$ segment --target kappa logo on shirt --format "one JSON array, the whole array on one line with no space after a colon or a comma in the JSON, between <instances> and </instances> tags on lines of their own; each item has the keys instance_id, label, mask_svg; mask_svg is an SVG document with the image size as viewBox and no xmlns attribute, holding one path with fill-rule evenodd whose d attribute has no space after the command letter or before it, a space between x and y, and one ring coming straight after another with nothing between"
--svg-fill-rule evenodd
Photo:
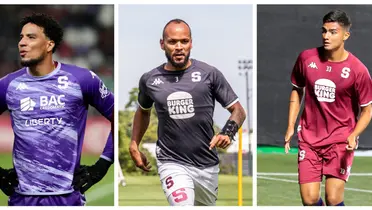
<instances>
[{"instance_id":1,"label":"kappa logo on shirt","mask_svg":"<svg viewBox=\"0 0 372 210\"><path fill-rule=\"evenodd\" d=\"M21 82L17 87L16 90L23 90L28 89L28 87L25 83Z\"/></svg>"},{"instance_id":2,"label":"kappa logo on shirt","mask_svg":"<svg viewBox=\"0 0 372 210\"><path fill-rule=\"evenodd\" d=\"M314 69L318 69L318 68L315 62L312 62L307 66Z\"/></svg>"},{"instance_id":3,"label":"kappa logo on shirt","mask_svg":"<svg viewBox=\"0 0 372 210\"><path fill-rule=\"evenodd\" d=\"M164 84L164 83L160 78L156 78L152 84L150 85L157 85Z\"/></svg>"}]
</instances>

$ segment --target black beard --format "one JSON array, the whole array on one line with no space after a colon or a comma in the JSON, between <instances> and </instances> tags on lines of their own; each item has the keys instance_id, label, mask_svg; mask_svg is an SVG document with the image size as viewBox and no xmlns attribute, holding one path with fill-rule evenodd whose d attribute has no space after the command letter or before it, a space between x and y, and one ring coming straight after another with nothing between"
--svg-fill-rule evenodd
<instances>
[{"instance_id":1,"label":"black beard","mask_svg":"<svg viewBox=\"0 0 372 210\"><path fill-rule=\"evenodd\" d=\"M184 68L187 64L189 60L190 53L186 54L185 57L184 62L180 63L176 63L172 58L171 55L166 52L165 53L165 54L167 58L167 59L172 65L173 66L177 69L184 69Z\"/></svg>"},{"instance_id":2,"label":"black beard","mask_svg":"<svg viewBox=\"0 0 372 210\"><path fill-rule=\"evenodd\" d=\"M22 61L21 59L20 63L22 66L27 67L34 66L40 63L44 58L45 57L41 56L35 59L31 59L26 61Z\"/></svg>"}]
</instances>

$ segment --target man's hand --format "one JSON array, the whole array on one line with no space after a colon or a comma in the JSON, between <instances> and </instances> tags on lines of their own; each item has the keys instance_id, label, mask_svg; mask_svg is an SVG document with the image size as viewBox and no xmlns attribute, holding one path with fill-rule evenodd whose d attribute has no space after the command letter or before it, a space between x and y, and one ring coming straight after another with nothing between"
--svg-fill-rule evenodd
<instances>
[{"instance_id":1,"label":"man's hand","mask_svg":"<svg viewBox=\"0 0 372 210\"><path fill-rule=\"evenodd\" d=\"M288 154L290 149L290 142L294 133L294 128L288 128L285 136L285 153Z\"/></svg>"},{"instance_id":2,"label":"man's hand","mask_svg":"<svg viewBox=\"0 0 372 210\"><path fill-rule=\"evenodd\" d=\"M80 167L74 175L73 184L75 190L80 190L81 193L84 193L91 187L95 184L99 182L106 174L112 163L112 162L109 161L102 158L100 158L95 164L91 166L81 165Z\"/></svg>"},{"instance_id":3,"label":"man's hand","mask_svg":"<svg viewBox=\"0 0 372 210\"><path fill-rule=\"evenodd\" d=\"M215 135L212 139L210 143L210 145L209 149L212 150L215 146L220 148L225 149L229 146L230 146L231 142L231 140L229 136L220 134L216 134L218 135Z\"/></svg>"},{"instance_id":4,"label":"man's hand","mask_svg":"<svg viewBox=\"0 0 372 210\"><path fill-rule=\"evenodd\" d=\"M10 169L4 169L0 168L0 179L1 177L0 183L0 187L3 192L8 196L10 196L15 192L14 188L18 185L18 178L16 172L14 168Z\"/></svg>"},{"instance_id":5,"label":"man's hand","mask_svg":"<svg viewBox=\"0 0 372 210\"><path fill-rule=\"evenodd\" d=\"M145 155L141 152L139 150L136 143L132 143L129 150L130 152L131 157L133 161L134 161L136 166L146 172L149 172L152 166L151 166L149 161L147 159Z\"/></svg>"},{"instance_id":6,"label":"man's hand","mask_svg":"<svg viewBox=\"0 0 372 210\"><path fill-rule=\"evenodd\" d=\"M347 139L348 145L347 144L346 148L348 151L352 151L356 149L357 149L357 137L351 134Z\"/></svg>"}]
</instances>

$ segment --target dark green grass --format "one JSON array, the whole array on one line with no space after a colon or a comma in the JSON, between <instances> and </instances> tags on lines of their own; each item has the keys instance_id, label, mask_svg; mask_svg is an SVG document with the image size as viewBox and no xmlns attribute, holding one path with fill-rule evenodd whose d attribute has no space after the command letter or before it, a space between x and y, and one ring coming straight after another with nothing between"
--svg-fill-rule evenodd
<instances>
[{"instance_id":1,"label":"dark green grass","mask_svg":"<svg viewBox=\"0 0 372 210\"><path fill-rule=\"evenodd\" d=\"M257 205L262 206L300 206L302 205L299 193L299 188L297 183L292 183L274 180L260 179L258 174L257 183ZM346 185L346 188L351 188L363 190L370 190L371 192L360 192L349 190L345 190L345 205L358 206L369 206L372 204L371 199L372 193L372 176L353 176L352 173L372 173L372 157L355 157L354 160L349 181ZM297 155L273 154L258 154L257 159L257 171L260 172L287 173L297 173ZM297 176L280 176L266 175L265 177L297 181ZM322 188L322 196L324 201L324 188Z\"/></svg>"}]
</instances>

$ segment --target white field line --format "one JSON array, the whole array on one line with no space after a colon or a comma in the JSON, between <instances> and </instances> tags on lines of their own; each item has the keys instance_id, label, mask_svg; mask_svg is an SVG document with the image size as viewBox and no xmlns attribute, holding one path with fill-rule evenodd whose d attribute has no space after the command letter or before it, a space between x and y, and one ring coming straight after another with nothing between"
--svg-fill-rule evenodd
<instances>
[{"instance_id":1,"label":"white field line","mask_svg":"<svg viewBox=\"0 0 372 210\"><path fill-rule=\"evenodd\" d=\"M297 185L298 181L297 180L283 179L271 177L262 176L258 175L257 178L260 179L264 179L268 180L279 181L291 183L296 183ZM351 188L345 187L345 190L353 191L357 192L372 193L372 190L367 190L355 188ZM322 187L326 187L323 185L322 183Z\"/></svg>"},{"instance_id":2,"label":"white field line","mask_svg":"<svg viewBox=\"0 0 372 210\"><path fill-rule=\"evenodd\" d=\"M268 172L258 172L257 175L260 176L260 175L263 176L296 176L299 174L295 173L276 173L272 172L274 173ZM350 176L372 176L372 173L351 173Z\"/></svg>"}]
</instances>

